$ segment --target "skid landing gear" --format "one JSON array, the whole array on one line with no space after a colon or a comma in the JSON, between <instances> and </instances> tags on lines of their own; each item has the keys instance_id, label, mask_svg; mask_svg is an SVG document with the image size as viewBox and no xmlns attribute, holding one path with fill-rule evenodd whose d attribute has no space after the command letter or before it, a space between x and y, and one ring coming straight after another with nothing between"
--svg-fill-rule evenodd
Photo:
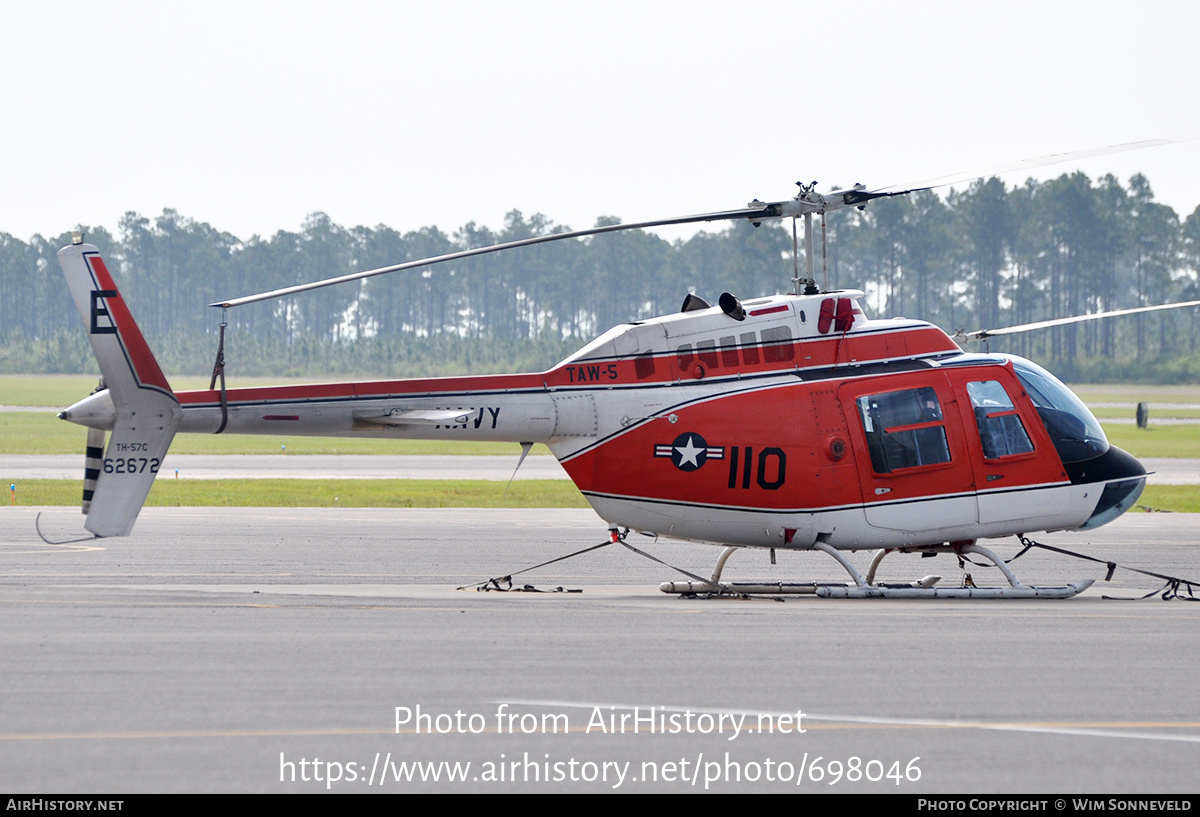
<instances>
[{"instance_id":1,"label":"skid landing gear","mask_svg":"<svg viewBox=\"0 0 1200 817\"><path fill-rule=\"evenodd\" d=\"M842 552L822 542L817 542L812 548L833 557L849 574L855 584L811 583L747 583L721 582L720 577L727 559L739 548L727 546L720 556L711 579L707 582L664 582L659 589L667 594L734 596L743 595L814 595L821 598L928 598L939 599L962 598L991 599L1065 599L1076 595L1092 585L1092 579L1060 586L1038 587L1022 585L1006 564L990 550L974 543L964 543L919 548L924 552L950 552L958 554L974 554L990 561L1001 570L1008 582L1008 586L986 587L935 587L941 576L928 576L910 583L877 583L873 579L881 561L892 550L881 550L874 556L866 578L852 565Z\"/></svg>"}]
</instances>

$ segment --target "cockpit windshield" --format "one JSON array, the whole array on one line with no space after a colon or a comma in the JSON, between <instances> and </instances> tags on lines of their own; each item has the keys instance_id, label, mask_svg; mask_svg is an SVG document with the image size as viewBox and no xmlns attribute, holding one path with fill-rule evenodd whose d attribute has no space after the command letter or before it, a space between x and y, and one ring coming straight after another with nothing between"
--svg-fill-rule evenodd
<instances>
[{"instance_id":1,"label":"cockpit windshield","mask_svg":"<svg viewBox=\"0 0 1200 817\"><path fill-rule=\"evenodd\" d=\"M1040 366L1022 358L1009 356L1019 379L1034 403L1060 457L1064 464L1092 459L1105 453L1110 446L1099 423L1082 401L1054 376Z\"/></svg>"}]
</instances>

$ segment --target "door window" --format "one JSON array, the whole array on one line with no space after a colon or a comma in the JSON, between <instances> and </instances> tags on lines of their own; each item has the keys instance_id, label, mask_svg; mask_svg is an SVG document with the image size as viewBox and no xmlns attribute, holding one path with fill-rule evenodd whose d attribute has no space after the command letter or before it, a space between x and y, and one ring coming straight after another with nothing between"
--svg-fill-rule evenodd
<instances>
[{"instance_id":1,"label":"door window","mask_svg":"<svg viewBox=\"0 0 1200 817\"><path fill-rule=\"evenodd\" d=\"M915 389L862 396L856 402L865 433L873 469L877 474L890 473L897 470L951 462L942 412L935 390L929 387Z\"/></svg>"},{"instance_id":2,"label":"door window","mask_svg":"<svg viewBox=\"0 0 1200 817\"><path fill-rule=\"evenodd\" d=\"M994 460L1004 457L1032 452L1034 447L1011 400L1000 383L994 380L969 382L967 387L985 459Z\"/></svg>"}]
</instances>

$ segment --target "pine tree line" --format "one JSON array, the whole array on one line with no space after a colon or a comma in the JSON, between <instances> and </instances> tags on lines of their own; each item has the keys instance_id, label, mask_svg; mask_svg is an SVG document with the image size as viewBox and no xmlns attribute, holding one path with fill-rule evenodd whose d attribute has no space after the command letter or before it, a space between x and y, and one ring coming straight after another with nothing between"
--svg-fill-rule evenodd
<instances>
[{"instance_id":1,"label":"pine tree line","mask_svg":"<svg viewBox=\"0 0 1200 817\"><path fill-rule=\"evenodd\" d=\"M688 291L714 301L723 290L744 298L790 290L793 264L791 224L742 222L672 243L638 230L519 249L353 283L227 311L230 373L395 376L545 368L611 325L672 312ZM816 261L818 283L829 288L863 288L873 315L925 318L948 329L990 328L1068 315L1200 297L1200 208L1182 221L1172 209L1155 201L1147 179L1136 175L1125 188L1111 175L1094 182L1080 173L1010 188L994 177L942 198L930 190L872 203L862 211L838 211L827 218L828 264ZM387 226L345 228L316 212L297 231L243 240L168 209L154 219L127 212L115 237L102 229L85 229L86 239L104 253L151 344L168 372L204 372L211 366L221 314L206 303L361 270L570 229L541 216L510 212L499 232L470 223L449 234L431 226L403 234ZM22 240L0 233L0 372L93 372L91 356L53 256L70 235ZM1194 309L1059 328L993 345L993 350L1027 353L1072 378L1118 377L1129 371L1166 380L1200 377L1200 366L1192 363L1200 331Z\"/></svg>"}]
</instances>

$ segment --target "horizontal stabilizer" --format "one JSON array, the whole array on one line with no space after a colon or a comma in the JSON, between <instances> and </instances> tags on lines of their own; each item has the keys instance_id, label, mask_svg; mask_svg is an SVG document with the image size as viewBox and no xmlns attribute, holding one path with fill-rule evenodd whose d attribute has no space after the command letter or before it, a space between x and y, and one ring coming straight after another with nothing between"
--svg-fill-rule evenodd
<instances>
[{"instance_id":1,"label":"horizontal stabilizer","mask_svg":"<svg viewBox=\"0 0 1200 817\"><path fill-rule=\"evenodd\" d=\"M356 425L362 423L383 426L441 426L464 425L477 410L473 408L460 410L396 410L384 415L370 416L355 416Z\"/></svg>"}]
</instances>

